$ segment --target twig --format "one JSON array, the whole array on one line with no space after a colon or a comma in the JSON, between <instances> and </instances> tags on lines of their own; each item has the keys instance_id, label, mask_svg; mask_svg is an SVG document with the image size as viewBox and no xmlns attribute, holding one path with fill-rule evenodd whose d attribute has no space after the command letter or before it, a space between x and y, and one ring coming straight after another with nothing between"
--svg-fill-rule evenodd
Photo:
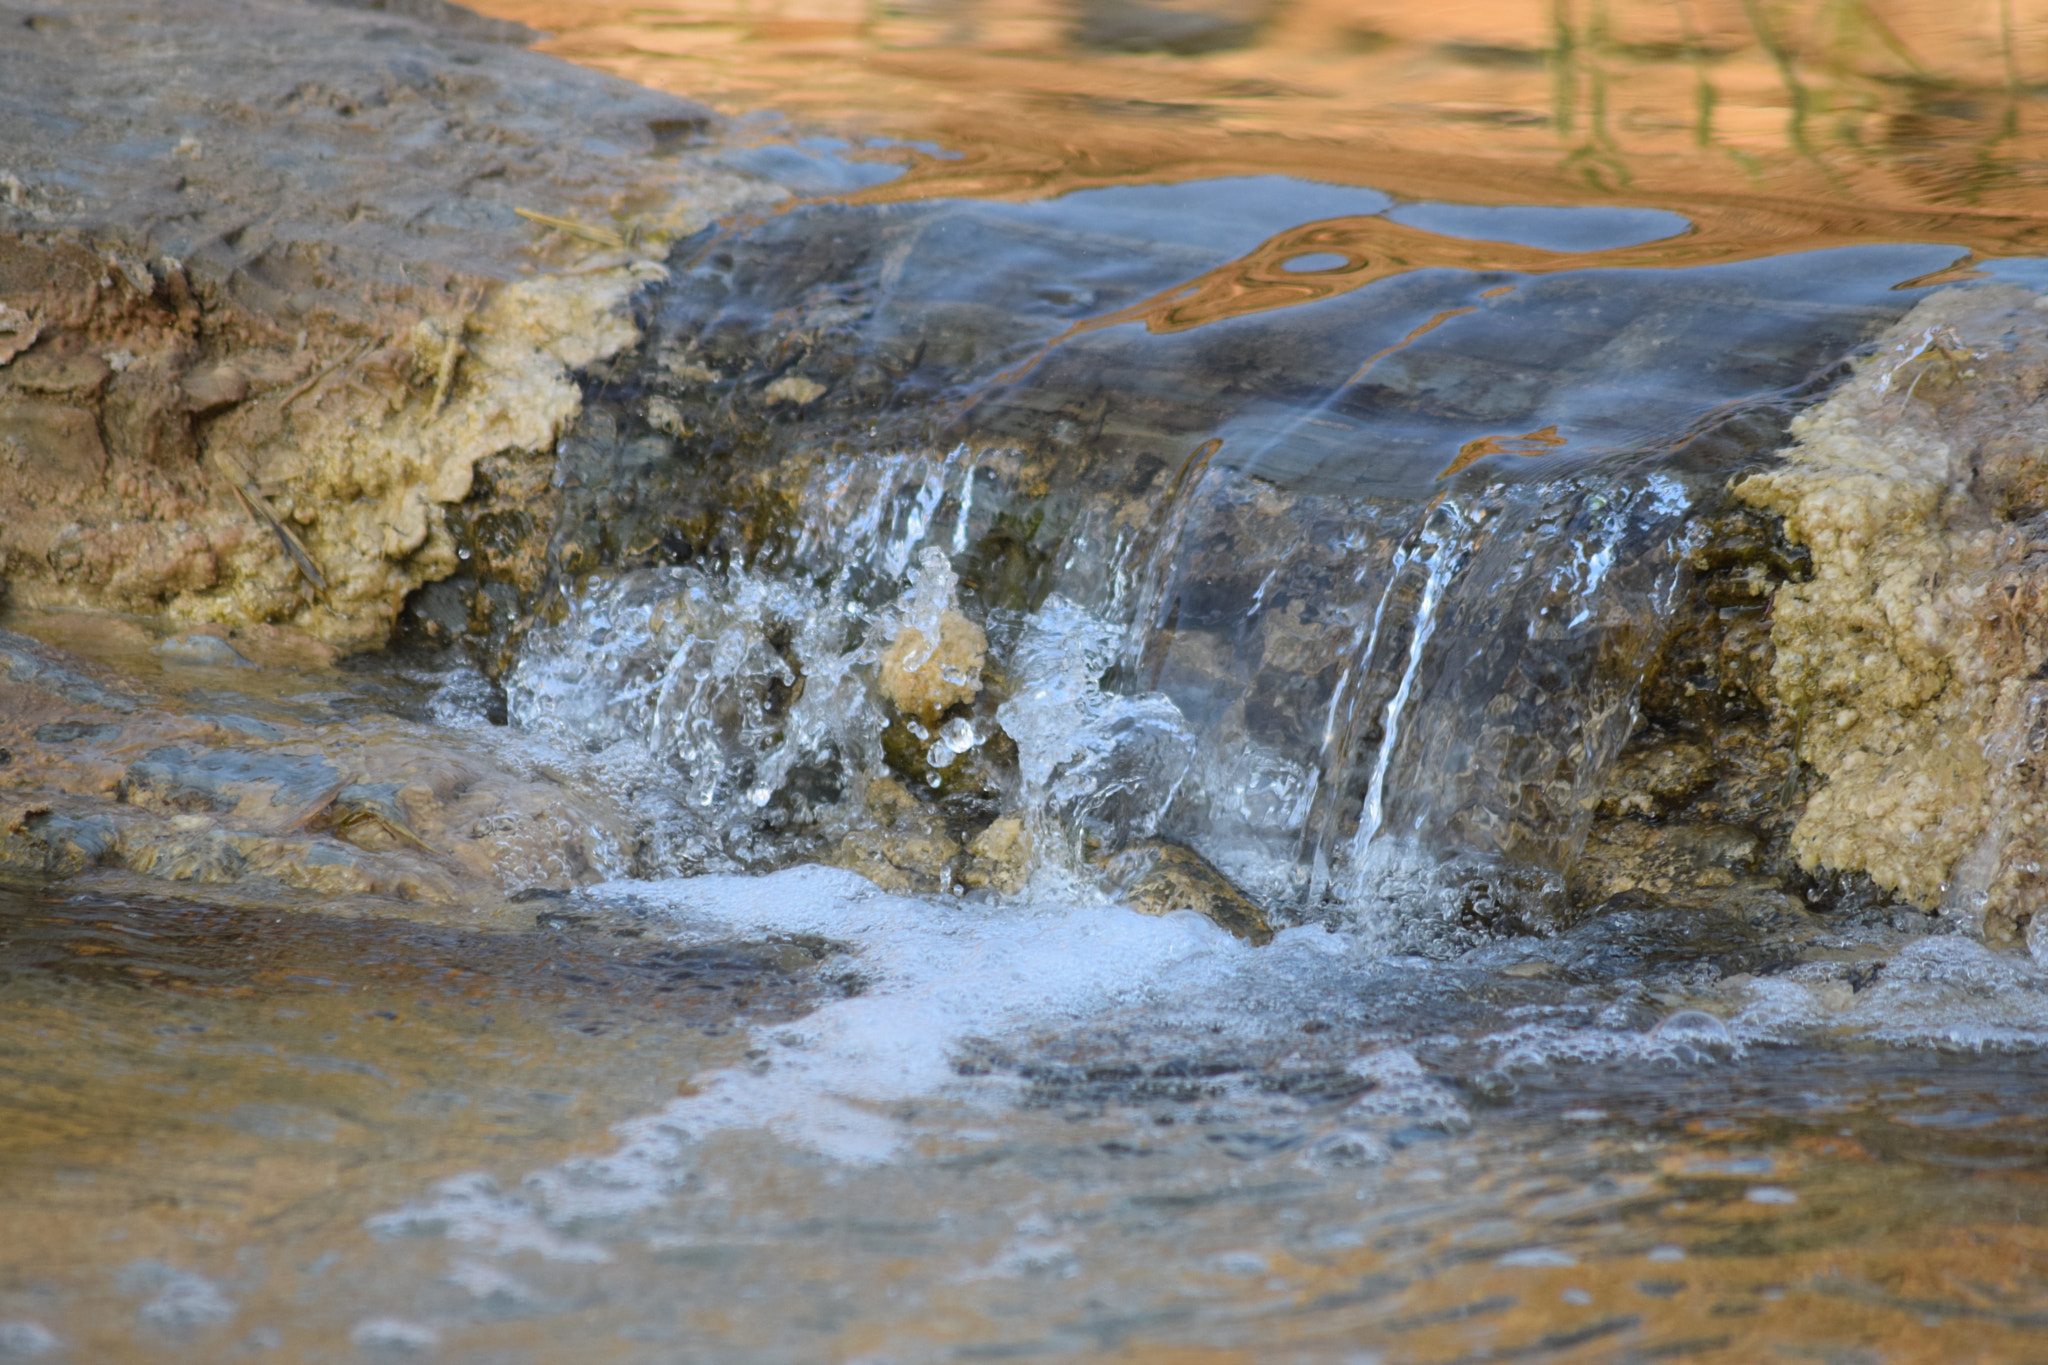
<instances>
[{"instance_id":1,"label":"twig","mask_svg":"<svg viewBox=\"0 0 2048 1365\"><path fill-rule=\"evenodd\" d=\"M231 486L255 519L268 526L301 573L315 589L324 592L328 585L324 575L298 536L283 522L256 486L253 476L235 457L222 451L219 458L232 477Z\"/></svg>"},{"instance_id":2,"label":"twig","mask_svg":"<svg viewBox=\"0 0 2048 1365\"><path fill-rule=\"evenodd\" d=\"M465 339L477 300L475 292L466 292L462 301L461 309L446 337L446 343L437 369L436 380L426 420L430 423L438 418L449 396L459 363L466 353Z\"/></svg>"},{"instance_id":3,"label":"twig","mask_svg":"<svg viewBox=\"0 0 2048 1365\"><path fill-rule=\"evenodd\" d=\"M288 408L308 392L319 385L338 370L359 360L378 344L376 339L366 342L353 353L334 361L303 382L281 401L279 409Z\"/></svg>"}]
</instances>

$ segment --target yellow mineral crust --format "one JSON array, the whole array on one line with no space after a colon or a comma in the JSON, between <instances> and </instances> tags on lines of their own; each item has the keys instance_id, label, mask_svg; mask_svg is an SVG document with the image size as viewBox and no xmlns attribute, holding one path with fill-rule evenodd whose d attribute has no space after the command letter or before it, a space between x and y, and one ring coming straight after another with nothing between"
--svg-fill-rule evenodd
<instances>
[{"instance_id":1,"label":"yellow mineral crust","mask_svg":"<svg viewBox=\"0 0 2048 1365\"><path fill-rule=\"evenodd\" d=\"M86 252L0 242L0 264L48 286L18 295L50 312L34 347L0 361L0 557L11 608L116 610L188 624L282 625L345 651L382 646L407 594L458 567L446 511L468 496L479 460L507 453L544 458L582 403L571 373L638 341L627 300L664 269L654 261L615 259L602 268L479 287L464 299L377 305L370 320L312 328L285 342L278 322L229 304L183 318L110 271L108 288L95 295L73 277L102 267Z\"/></svg>"},{"instance_id":2,"label":"yellow mineral crust","mask_svg":"<svg viewBox=\"0 0 2048 1365\"><path fill-rule=\"evenodd\" d=\"M2048 685L2037 676L2048 657L2048 529L2042 516L2048 490L2048 301L2024 289L1986 285L1934 294L1884 336L1876 356L1824 404L1799 418L1783 466L1744 479L1734 490L1747 503L1783 515L1788 537L1811 547L1811 581L1782 585L1773 600L1773 683L1798 722L1799 756L1821 779L1793 831L1794 851L1806 868L1860 872L1927 909L1942 907L1980 919L1989 938L2024 937L2044 892L2033 835L2043 817Z\"/></svg>"},{"instance_id":3,"label":"yellow mineral crust","mask_svg":"<svg viewBox=\"0 0 2048 1365\"><path fill-rule=\"evenodd\" d=\"M209 591L188 593L167 602L165 615L177 620L258 621L275 615L279 601L301 600L292 624L345 649L380 646L407 593L454 571L457 561L444 510L468 495L477 461L500 452L547 451L582 403L570 372L637 342L637 330L624 304L656 265L532 279L502 287L472 314L422 319L398 343L422 381L418 393L396 388L388 405L336 404L332 418L317 408L293 441L261 444L246 460L298 534L328 583L307 593L287 557L270 554L269 537L250 538L265 560Z\"/></svg>"}]
</instances>

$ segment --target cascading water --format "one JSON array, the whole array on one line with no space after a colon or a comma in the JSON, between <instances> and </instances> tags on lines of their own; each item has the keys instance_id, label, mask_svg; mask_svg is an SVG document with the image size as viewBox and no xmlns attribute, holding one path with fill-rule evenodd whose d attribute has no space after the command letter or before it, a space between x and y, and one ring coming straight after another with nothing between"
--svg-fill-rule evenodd
<instances>
[{"instance_id":1,"label":"cascading water","mask_svg":"<svg viewBox=\"0 0 2048 1365\"><path fill-rule=\"evenodd\" d=\"M612 371L562 455L571 502L549 623L531 634L506 686L514 722L654 755L675 771L683 837L665 839L668 872L761 869L821 858L926 889L1015 886L1030 868L1115 887L1114 854L1160 841L1187 848L1281 921L1371 922L1387 943L1449 947L1506 927L1565 923L1564 883L1686 580L1691 518L1770 445L1799 391L1872 319L1905 305L1870 294L1940 249L1875 248L1839 266L1824 300L1796 269L1767 264L1631 273L1648 297L1583 322L1579 277L1415 271L1290 312L1285 332L1256 309L1137 326L1066 326L1043 286L1047 234L1067 235L1060 279L1087 279L1096 310L1166 285L1173 259L1120 257L1087 224L1135 211L1082 193L1050 206L814 211L686 248L679 285L651 303L651 338L638 365ZM1542 348L1550 328L1598 338L1604 362L1591 389L1563 365L1542 385L1460 414L1439 399L1474 354L1468 331L1491 313L1499 348ZM980 313L949 294L963 231L989 255ZM1326 380L1328 346L1402 330L1408 340ZM1124 377L1148 360L1198 384L1111 391L1076 364ZM1728 321L1687 335L1663 323L1659 289ZM1482 304L1419 329L1403 319L1477 290ZM1727 361L1730 340L1757 338L1772 308L1769 348ZM1634 378L1638 416L1616 424L1614 392ZM1289 376L1282 354L1315 357Z\"/></svg>"}]
</instances>

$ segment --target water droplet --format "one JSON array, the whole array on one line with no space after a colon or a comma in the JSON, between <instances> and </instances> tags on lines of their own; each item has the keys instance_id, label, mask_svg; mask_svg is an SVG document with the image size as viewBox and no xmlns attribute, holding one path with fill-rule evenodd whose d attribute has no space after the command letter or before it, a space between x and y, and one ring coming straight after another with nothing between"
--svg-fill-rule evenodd
<instances>
[{"instance_id":1,"label":"water droplet","mask_svg":"<svg viewBox=\"0 0 2048 1365\"><path fill-rule=\"evenodd\" d=\"M971 722L965 718L957 717L943 724L938 733L937 742L955 754L965 753L979 742Z\"/></svg>"}]
</instances>

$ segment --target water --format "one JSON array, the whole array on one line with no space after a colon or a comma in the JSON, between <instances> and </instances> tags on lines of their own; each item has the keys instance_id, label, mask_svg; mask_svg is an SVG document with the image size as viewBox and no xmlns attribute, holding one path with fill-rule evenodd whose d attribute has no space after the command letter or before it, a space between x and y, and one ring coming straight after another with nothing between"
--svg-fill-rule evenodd
<instances>
[{"instance_id":1,"label":"water","mask_svg":"<svg viewBox=\"0 0 2048 1365\"><path fill-rule=\"evenodd\" d=\"M18 617L11 627L108 664L105 675L7 636L9 678L39 692L16 747L72 784L7 819L51 848L50 872L0 899L7 1158L0 1171L0 1355L66 1359L827 1360L2018 1360L2043 1350L2041 1050L2048 1042L2048 971L1856 880L1800 872L1788 850L1798 723L1744 690L1769 588L1805 573L1800 549L1727 494L1920 298L1975 274L2039 283L2031 16L1598 9L1414 16L1136 5L770 14L656 8L566 16L501 3L573 56L758 110L703 154L795 189L783 211L682 242L640 305L645 344L589 376L586 412L559 452L560 510L539 589L472 568L448 584L481 648L426 651L428 604L386 658L227 670L150 652L151 627ZM1675 733L1724 762L1712 783L1623 779Z\"/></svg>"}]
</instances>

